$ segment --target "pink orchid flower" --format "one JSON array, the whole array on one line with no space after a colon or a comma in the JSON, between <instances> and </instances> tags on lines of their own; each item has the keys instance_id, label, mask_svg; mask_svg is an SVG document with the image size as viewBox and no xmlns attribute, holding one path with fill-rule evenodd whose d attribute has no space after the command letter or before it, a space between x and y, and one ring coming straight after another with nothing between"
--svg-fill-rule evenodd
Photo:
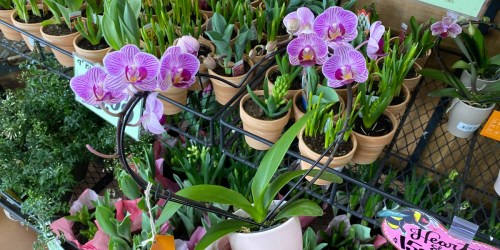
<instances>
[{"instance_id":1,"label":"pink orchid flower","mask_svg":"<svg viewBox=\"0 0 500 250\"><path fill-rule=\"evenodd\" d=\"M74 93L84 102L90 105L94 106L98 106L104 103L110 104L114 104L119 103L127 98L127 95L122 90L110 88L106 83L106 80L109 76L102 68L98 67L93 67L88 70L85 74L75 77L70 80L70 86Z\"/></svg>"},{"instance_id":2,"label":"pink orchid flower","mask_svg":"<svg viewBox=\"0 0 500 250\"><path fill-rule=\"evenodd\" d=\"M166 131L161 124L160 121L163 115L163 105L160 100L157 99L158 92L151 92L146 99L145 109L142 116L140 120L145 130L146 130L154 134L161 134Z\"/></svg>"},{"instance_id":3,"label":"pink orchid flower","mask_svg":"<svg viewBox=\"0 0 500 250\"><path fill-rule=\"evenodd\" d=\"M368 77L368 72L365 59L362 54L358 51L349 46L339 46L334 50L334 54L326 61L322 68L323 75L328 79L328 86L335 88L341 87L349 83L356 82L365 82Z\"/></svg>"},{"instance_id":4,"label":"pink orchid flower","mask_svg":"<svg viewBox=\"0 0 500 250\"><path fill-rule=\"evenodd\" d=\"M430 28L434 36L438 35L442 38L450 37L454 38L459 34L462 32L462 28L457 24L455 19L452 17L442 17L444 18L440 21L433 23Z\"/></svg>"}]
</instances>

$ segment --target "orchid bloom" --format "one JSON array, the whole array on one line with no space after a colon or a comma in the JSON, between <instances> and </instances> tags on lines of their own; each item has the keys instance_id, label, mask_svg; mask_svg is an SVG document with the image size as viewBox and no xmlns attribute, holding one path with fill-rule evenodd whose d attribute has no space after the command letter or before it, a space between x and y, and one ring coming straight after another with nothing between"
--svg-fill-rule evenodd
<instances>
[{"instance_id":1,"label":"orchid bloom","mask_svg":"<svg viewBox=\"0 0 500 250\"><path fill-rule=\"evenodd\" d=\"M93 67L88 70L85 74L72 78L70 82L70 86L74 93L86 103L93 106L98 106L104 103L113 104L118 103L127 98L127 95L121 90L115 90L111 89L107 86L106 81L109 77L107 73L103 69L99 67Z\"/></svg>"},{"instance_id":2,"label":"orchid bloom","mask_svg":"<svg viewBox=\"0 0 500 250\"><path fill-rule=\"evenodd\" d=\"M184 53L186 53L194 55L196 57L198 56L198 52L200 48L200 45L197 39L196 39L191 36L183 36L177 40L177 42L176 46L178 46L181 48L181 52Z\"/></svg>"},{"instance_id":3,"label":"orchid bloom","mask_svg":"<svg viewBox=\"0 0 500 250\"><path fill-rule=\"evenodd\" d=\"M195 81L195 76L199 69L200 63L198 59L194 55L186 53L182 53L181 47L177 46L173 46L168 48L162 58L160 63L161 67L160 72L158 78L159 86L160 90L164 91L173 85L174 87L181 88L187 88L191 86Z\"/></svg>"},{"instance_id":4,"label":"orchid bloom","mask_svg":"<svg viewBox=\"0 0 500 250\"><path fill-rule=\"evenodd\" d=\"M383 35L385 31L385 27L382 25L380 21L376 21L371 25L370 30L370 36L369 38L366 53L367 51L367 56L371 59L375 60L380 56L384 56L384 42Z\"/></svg>"},{"instance_id":5,"label":"orchid bloom","mask_svg":"<svg viewBox=\"0 0 500 250\"><path fill-rule=\"evenodd\" d=\"M454 38L459 34L462 32L462 28L456 22L453 17L443 17L442 21L434 22L436 23L432 24L430 28L434 36L438 35L442 38L450 37Z\"/></svg>"},{"instance_id":6,"label":"orchid bloom","mask_svg":"<svg viewBox=\"0 0 500 250\"><path fill-rule=\"evenodd\" d=\"M297 36L303 33L311 33L315 31L313 31L314 19L315 19L314 15L309 8L305 7L297 8L297 11L289 13L288 15L284 17L283 22L288 34Z\"/></svg>"},{"instance_id":7,"label":"orchid bloom","mask_svg":"<svg viewBox=\"0 0 500 250\"><path fill-rule=\"evenodd\" d=\"M289 43L287 47L287 51L289 55L290 64L295 65L301 65L305 67L310 66L317 64L321 65L327 60L328 47L324 40L319 37L314 33L302 33L299 37L294 39Z\"/></svg>"},{"instance_id":8,"label":"orchid bloom","mask_svg":"<svg viewBox=\"0 0 500 250\"><path fill-rule=\"evenodd\" d=\"M365 59L362 54L358 51L353 49L349 46L340 46L334 49L334 53L325 63L322 68L323 75L328 79L328 86L335 88L341 87L349 83L355 82L365 82L368 77L368 72Z\"/></svg>"},{"instance_id":9,"label":"orchid bloom","mask_svg":"<svg viewBox=\"0 0 500 250\"><path fill-rule=\"evenodd\" d=\"M350 42L356 38L358 32L357 27L357 16L352 12L344 9L340 7L334 6L336 7L331 7L326 10L321 14L316 17L314 24L314 31L322 38L328 42L328 46L334 48L344 43Z\"/></svg>"},{"instance_id":10,"label":"orchid bloom","mask_svg":"<svg viewBox=\"0 0 500 250\"><path fill-rule=\"evenodd\" d=\"M141 118L140 119L145 130L146 130L154 134L161 134L166 131L160 123L160 119L162 118L163 114L163 105L160 100L157 99L158 92L151 92L146 99L145 109Z\"/></svg>"},{"instance_id":11,"label":"orchid bloom","mask_svg":"<svg viewBox=\"0 0 500 250\"><path fill-rule=\"evenodd\" d=\"M103 63L109 75L111 76L107 81L110 88L124 90L131 85L137 89L143 91L154 91L157 87L156 77L157 77L159 70L159 60L154 56L145 52L141 52L137 46L130 44L121 48L120 51L115 51L108 54L103 58Z\"/></svg>"}]
</instances>

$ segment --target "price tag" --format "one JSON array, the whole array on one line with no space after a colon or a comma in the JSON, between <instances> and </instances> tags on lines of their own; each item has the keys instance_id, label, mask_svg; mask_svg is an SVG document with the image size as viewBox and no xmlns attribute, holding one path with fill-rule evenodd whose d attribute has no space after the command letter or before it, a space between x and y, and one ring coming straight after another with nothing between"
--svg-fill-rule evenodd
<instances>
[{"instance_id":1,"label":"price tag","mask_svg":"<svg viewBox=\"0 0 500 250\"><path fill-rule=\"evenodd\" d=\"M169 235L156 235L155 237L155 241L152 245L151 250L175 250L175 244L174 237Z\"/></svg>"},{"instance_id":2,"label":"price tag","mask_svg":"<svg viewBox=\"0 0 500 250\"><path fill-rule=\"evenodd\" d=\"M74 53L73 52L74 66L74 76L79 76L85 74L87 71L88 70L94 66L94 64L80 57L78 54Z\"/></svg>"},{"instance_id":3,"label":"price tag","mask_svg":"<svg viewBox=\"0 0 500 250\"><path fill-rule=\"evenodd\" d=\"M459 122L457 126L457 130L458 129L462 131L468 132L472 132L478 129L481 125L482 124L473 125L475 124L468 124L461 122Z\"/></svg>"},{"instance_id":4,"label":"price tag","mask_svg":"<svg viewBox=\"0 0 500 250\"><path fill-rule=\"evenodd\" d=\"M500 141L500 111L494 111L490 117L489 118L482 130L481 129L480 135L491 138L495 140Z\"/></svg>"},{"instance_id":5,"label":"price tag","mask_svg":"<svg viewBox=\"0 0 500 250\"><path fill-rule=\"evenodd\" d=\"M243 60L241 60L234 64L234 65L232 69L232 73L233 77L235 77L240 76L245 74L244 68L244 64Z\"/></svg>"}]
</instances>

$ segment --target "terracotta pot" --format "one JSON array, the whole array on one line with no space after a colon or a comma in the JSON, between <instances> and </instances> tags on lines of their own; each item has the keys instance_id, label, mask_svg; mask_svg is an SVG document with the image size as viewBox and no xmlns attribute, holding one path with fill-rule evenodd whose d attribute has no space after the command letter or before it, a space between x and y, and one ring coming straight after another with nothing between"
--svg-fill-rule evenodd
<instances>
[{"instance_id":1,"label":"terracotta pot","mask_svg":"<svg viewBox=\"0 0 500 250\"><path fill-rule=\"evenodd\" d=\"M18 16L16 11L14 11L11 15L11 20L14 26L23 30L37 37L42 39L43 38L40 32L41 23L29 23L19 22L14 19ZM33 51L34 49L34 40L31 38L23 34L21 34L21 36L27 45L30 50ZM50 47L40 44L43 47L45 51L49 52L51 51ZM27 5L26 9L31 10L31 6ZM39 9L43 8L41 7L43 6L39 5Z\"/></svg>"},{"instance_id":2,"label":"terracotta pot","mask_svg":"<svg viewBox=\"0 0 500 250\"><path fill-rule=\"evenodd\" d=\"M345 165L347 165L352 158L355 152L357 147L357 142L356 137L352 133L350 137L352 142L353 146L352 150L347 154L343 156L335 157L333 159L328 166L329 167L338 171L342 171ZM308 147L303 139L304 128L300 131L298 139L299 139L299 144L298 144L301 155L310 159L315 162L322 155L317 153ZM305 161L301 161L300 164L302 170L306 170L311 168L311 164ZM314 182L314 184L319 185L327 185L331 184L331 182L319 179ZM327 160L329 155L327 155L321 159L320 163L325 164ZM306 179L310 181L314 178L306 175ZM316 170L321 168L315 167Z\"/></svg>"},{"instance_id":3,"label":"terracotta pot","mask_svg":"<svg viewBox=\"0 0 500 250\"><path fill-rule=\"evenodd\" d=\"M188 90L183 88L177 88L173 86L171 86L165 91L160 92L160 94L166 97L183 105L187 105L187 96ZM168 115L172 115L180 113L182 110L182 108L178 107L173 104L168 102L161 99L160 99L163 104L164 108L163 114Z\"/></svg>"},{"instance_id":4,"label":"terracotta pot","mask_svg":"<svg viewBox=\"0 0 500 250\"><path fill-rule=\"evenodd\" d=\"M279 138L290 117L291 109L286 113L286 115L276 120L261 120L253 117L246 112L243 106L246 100L250 99L250 95L247 93L240 101L240 117L243 125L243 129L251 133L269 141L275 143ZM260 150L266 150L271 147L266 144L258 141L248 136L245 136L245 140L249 146L255 149ZM263 91L255 91L253 92L259 96L263 96Z\"/></svg>"},{"instance_id":5,"label":"terracotta pot","mask_svg":"<svg viewBox=\"0 0 500 250\"><path fill-rule=\"evenodd\" d=\"M74 39L80 34L76 32L66 35L58 36L49 35L44 32L44 26L40 26L40 32L44 40L66 51L71 53L75 51L73 44ZM74 67L74 60L72 56L68 56L56 50L53 50L54 55L61 65L68 67Z\"/></svg>"},{"instance_id":6,"label":"terracotta pot","mask_svg":"<svg viewBox=\"0 0 500 250\"><path fill-rule=\"evenodd\" d=\"M217 76L224 79L229 82L233 84L238 85L238 87L234 87L214 78L211 79L216 100L221 104L224 105L230 101L237 93L241 88L245 86L253 77L249 76L246 81L242 83L243 80L249 72L241 76L233 77L222 76L209 69L208 70L209 74ZM246 56L242 57L246 63L251 67L253 67L253 62ZM253 70L252 73L253 75Z\"/></svg>"},{"instance_id":7,"label":"terracotta pot","mask_svg":"<svg viewBox=\"0 0 500 250\"><path fill-rule=\"evenodd\" d=\"M422 67L426 67L425 66L428 61L428 59L429 59L432 52L432 50L430 49L426 51L424 56L417 58L416 58L415 62Z\"/></svg>"},{"instance_id":8,"label":"terracotta pot","mask_svg":"<svg viewBox=\"0 0 500 250\"><path fill-rule=\"evenodd\" d=\"M295 120L296 121L300 119L304 114L298 107L296 104L296 102L298 98L302 98L303 92L304 91L298 91L294 96L292 101L293 101L292 107L293 111L293 116ZM340 112L339 112L335 115L334 116L334 121L337 121L339 116L339 114L343 112L345 108L345 104L342 98L339 98L340 106Z\"/></svg>"},{"instance_id":9,"label":"terracotta pot","mask_svg":"<svg viewBox=\"0 0 500 250\"><path fill-rule=\"evenodd\" d=\"M302 238L302 232L300 222L298 217L292 217L283 223L259 232L247 233L232 233L228 235L229 240L232 250L302 250L303 245ZM249 217L241 210L237 210L234 214L244 217ZM271 209L276 205L278 201L274 201L270 208Z\"/></svg>"},{"instance_id":10,"label":"terracotta pot","mask_svg":"<svg viewBox=\"0 0 500 250\"><path fill-rule=\"evenodd\" d=\"M356 137L358 144L357 149L352 159L353 162L357 164L369 164L374 162L382 152L385 146L389 144L392 140L394 136L396 130L398 126L398 123L394 115L390 111L386 110L382 113L390 119L393 126L392 130L388 134L381 136L367 136L359 133L353 130L352 132Z\"/></svg>"},{"instance_id":11,"label":"terracotta pot","mask_svg":"<svg viewBox=\"0 0 500 250\"><path fill-rule=\"evenodd\" d=\"M461 138L470 138L479 127L484 123L491 113L495 106L495 104L491 104L488 108L479 108L471 106L465 102L454 97L447 111L449 117L448 124L448 131L455 136Z\"/></svg>"},{"instance_id":12,"label":"terracotta pot","mask_svg":"<svg viewBox=\"0 0 500 250\"><path fill-rule=\"evenodd\" d=\"M7 26L3 25L0 24L0 29L6 39L14 41L18 41L22 40L22 37L20 33L12 29ZM0 19L6 22L11 25L13 25L13 23L11 17L14 11L13 9L11 10L0 10Z\"/></svg>"},{"instance_id":13,"label":"terracotta pot","mask_svg":"<svg viewBox=\"0 0 500 250\"><path fill-rule=\"evenodd\" d=\"M198 91L206 89L209 85L211 81L210 78L206 77L196 77L196 80L194 84L188 88L188 90L193 91ZM198 42L202 45L203 45L209 49L211 53L215 53L215 46L210 41L204 40L200 40L199 38ZM199 72L204 74L208 74L208 70L202 62L201 61ZM200 81L201 78L201 83Z\"/></svg>"},{"instance_id":14,"label":"terracotta pot","mask_svg":"<svg viewBox=\"0 0 500 250\"><path fill-rule=\"evenodd\" d=\"M390 105L385 109L388 110L393 114L394 114L397 120L399 120L401 115L403 114L406 108L411 96L410 97L410 92L408 88L404 85L403 84L401 90L403 93L405 98L403 102L399 104L395 105Z\"/></svg>"},{"instance_id":15,"label":"terracotta pot","mask_svg":"<svg viewBox=\"0 0 500 250\"><path fill-rule=\"evenodd\" d=\"M79 35L74 38L73 43L74 49L76 53L84 59L85 59L91 62L98 63L103 66L103 59L106 54L111 50L111 47L99 50L89 50L83 49L78 46L79 41L83 40L83 36Z\"/></svg>"},{"instance_id":16,"label":"terracotta pot","mask_svg":"<svg viewBox=\"0 0 500 250\"><path fill-rule=\"evenodd\" d=\"M423 69L422 68L418 63L414 63L413 67L414 67L417 72L417 76L413 78L405 79L404 78L403 85L407 87L410 92L413 91L420 81L420 80L422 76L419 72Z\"/></svg>"},{"instance_id":17,"label":"terracotta pot","mask_svg":"<svg viewBox=\"0 0 500 250\"><path fill-rule=\"evenodd\" d=\"M500 79L494 80L485 80L478 78L476 81L476 87L478 91L480 91L485 88L485 87L490 85L497 84L500 82ZM467 88L471 88L471 75L467 70L463 70L460 79L463 84L464 82L464 86Z\"/></svg>"},{"instance_id":18,"label":"terracotta pot","mask_svg":"<svg viewBox=\"0 0 500 250\"><path fill-rule=\"evenodd\" d=\"M269 76L276 71L278 71L279 70L278 65L274 65L266 71L265 76L266 79L268 79L268 85L270 93L272 93L272 89L274 88L274 82L270 80L269 81ZM296 93L301 91L301 89L297 89L299 90L288 90L288 92L286 96L287 99L293 99Z\"/></svg>"}]
</instances>

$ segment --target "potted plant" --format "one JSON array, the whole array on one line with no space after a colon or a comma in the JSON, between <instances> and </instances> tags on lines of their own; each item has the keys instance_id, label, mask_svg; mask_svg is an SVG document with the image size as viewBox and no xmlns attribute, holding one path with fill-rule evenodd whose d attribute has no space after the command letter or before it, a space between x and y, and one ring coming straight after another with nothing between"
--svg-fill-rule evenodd
<instances>
[{"instance_id":1,"label":"potted plant","mask_svg":"<svg viewBox=\"0 0 500 250\"><path fill-rule=\"evenodd\" d=\"M50 18L51 18L51 14L46 14L41 5L37 5L36 0L29 0L30 5L26 5L26 2L23 0L11 0L14 3L15 11L12 13L11 18L13 25L37 37L42 38L42 36L40 32L41 22ZM29 48L33 51L34 49L34 40L31 38L23 34L20 34ZM45 51L50 51L50 47L45 47ZM32 8L33 6L37 6L36 8Z\"/></svg>"},{"instance_id":2,"label":"potted plant","mask_svg":"<svg viewBox=\"0 0 500 250\"><path fill-rule=\"evenodd\" d=\"M83 4L83 0L67 0L59 2L55 0L44 0L44 4L48 6L53 15L53 19L47 20L43 22L40 28L40 32L45 40L70 53L75 51L73 44L73 40L80 34L74 28L74 20L76 16L81 16L81 9ZM70 57L56 50L53 50L54 55L61 65L68 67L74 67L74 62L73 57Z\"/></svg>"},{"instance_id":3,"label":"potted plant","mask_svg":"<svg viewBox=\"0 0 500 250\"><path fill-rule=\"evenodd\" d=\"M303 67L291 65L289 62L289 57L287 53L281 57L280 55L276 55L275 57L277 65L270 67L266 72L265 77L269 85L269 88L271 92L274 87L274 83L277 78L281 75L288 74L288 80L291 81L290 88L288 91L287 96L288 99L293 99L293 96L302 89L301 82L297 76L301 73Z\"/></svg>"},{"instance_id":4,"label":"potted plant","mask_svg":"<svg viewBox=\"0 0 500 250\"><path fill-rule=\"evenodd\" d=\"M275 86L272 93L270 93L268 84L264 82L264 90L256 93L247 85L247 89L248 93L240 100L240 116L243 125L243 129L253 134L272 142L276 142L280 136L282 131L289 119L292 102L286 98L286 95L290 86L289 75L281 75L276 79ZM259 150L266 150L271 147L266 144L247 136L244 137L248 145L253 148Z\"/></svg>"},{"instance_id":5,"label":"potted plant","mask_svg":"<svg viewBox=\"0 0 500 250\"><path fill-rule=\"evenodd\" d=\"M469 82L464 82L449 72L444 64L440 62L441 70L425 69L422 71L422 75L446 83L449 87L433 91L430 95L438 97L452 97L453 99L448 110L449 116L448 127L448 131L455 136L461 138L470 138L486 119L500 100L500 81L493 82L482 86L480 91L476 82L481 73L485 74L490 69L498 74L498 62L495 58L492 62L487 56L484 44L484 38L476 27L472 25L469 27L471 34L458 36L462 31L459 24L455 23L452 18L446 17L441 21L434 23L431 27L433 34L439 35L436 46L438 46L442 37L452 37L469 61L469 64L461 61L454 64L454 68L464 68L470 70L471 77ZM447 26L447 30L442 28Z\"/></svg>"},{"instance_id":6,"label":"potted plant","mask_svg":"<svg viewBox=\"0 0 500 250\"><path fill-rule=\"evenodd\" d=\"M435 37L431 35L430 27L432 20L419 24L414 16L411 16L410 21L410 25L411 29L410 34L406 37L404 43L408 44L412 43L417 45L417 52L415 56L416 58L415 63L421 67L425 66L431 54L433 45L434 47Z\"/></svg>"},{"instance_id":7,"label":"potted plant","mask_svg":"<svg viewBox=\"0 0 500 250\"><path fill-rule=\"evenodd\" d=\"M12 21L11 16L14 11L12 0L1 0L0 3L0 19L8 23L9 24L13 25ZM8 27L4 25L0 25L0 29L6 39L14 41L20 41L22 38L19 32L15 31Z\"/></svg>"},{"instance_id":8,"label":"potted plant","mask_svg":"<svg viewBox=\"0 0 500 250\"><path fill-rule=\"evenodd\" d=\"M140 30L138 21L141 7L141 1L133 0L129 0L125 1L104 1L104 10L102 20L102 31L105 39L112 49L117 51L128 44L132 44L138 46L140 45ZM128 20L125 22L122 20Z\"/></svg>"},{"instance_id":9,"label":"potted plant","mask_svg":"<svg viewBox=\"0 0 500 250\"><path fill-rule=\"evenodd\" d=\"M290 127L265 155L260 163L255 176L252 182L251 193L253 204L239 193L217 185L198 185L182 189L175 194L201 202L211 202L231 205L240 210L236 214L248 216L248 221L243 221L231 219L222 221L212 226L194 249L205 249L216 240L227 235L232 249L302 249L302 233L297 216L305 215L312 216L318 216L324 214L320 206L308 199L296 199L285 203L268 218L269 211L278 203L273 201L279 190L291 180L306 173L305 169L282 173L271 181L288 149L298 132L304 125L307 120L311 117L312 113L308 113L300 120ZM158 225L162 224L178 209L183 205L171 202L166 205L156 223ZM320 178L337 182L341 182L340 178L326 172ZM250 232L258 228L272 226L261 232ZM288 239L285 241L276 241L276 237ZM316 174L319 172L314 170L309 174ZM243 231L246 233L233 233L238 231ZM252 220L255 224L247 222Z\"/></svg>"},{"instance_id":10,"label":"potted plant","mask_svg":"<svg viewBox=\"0 0 500 250\"><path fill-rule=\"evenodd\" d=\"M339 110L333 110L333 104L324 106L319 103L314 103L310 100L308 107L308 111L314 113L313 118L308 121L305 127L299 134L299 150L302 155L314 161L318 160L323 152L329 150L326 155L330 155L334 148L330 148L333 143L339 143L333 159L327 166L338 171L342 171L345 165L349 163L352 158L357 147L357 139L351 134L354 118L357 114L353 108L350 113L344 112L338 115ZM337 140L337 137L342 129L346 119L350 119L347 122L347 128L341 139ZM311 168L311 164L306 161L300 161L301 169L307 169ZM331 182L319 179L314 184L321 185L329 185ZM327 161L327 157L322 157L318 163L325 164ZM336 113L338 119L335 119L334 113ZM357 107L357 101L353 106ZM305 178L311 179L309 176Z\"/></svg>"},{"instance_id":11,"label":"potted plant","mask_svg":"<svg viewBox=\"0 0 500 250\"><path fill-rule=\"evenodd\" d=\"M216 12L211 19L213 30L205 32L216 46L216 50L217 58L211 58L212 60L205 59L209 74L214 75L234 85L234 87L218 79L212 79L213 88L216 99L220 104L224 105L230 101L235 95L248 81L242 82L246 76L248 80L247 74L253 66L253 62L248 57L243 55L247 38L248 30L245 31L241 30L235 39L234 45L231 45L231 36L233 28L233 24L228 24L222 15Z\"/></svg>"},{"instance_id":12,"label":"potted plant","mask_svg":"<svg viewBox=\"0 0 500 250\"><path fill-rule=\"evenodd\" d=\"M102 27L102 14L101 16L89 6L88 6L86 10L86 15L88 18L84 19L80 17L76 19L75 26L76 29L80 34L74 38L73 43L74 51L83 58L91 62L102 64L103 59L106 54L110 51L110 47L103 38Z\"/></svg>"}]
</instances>

